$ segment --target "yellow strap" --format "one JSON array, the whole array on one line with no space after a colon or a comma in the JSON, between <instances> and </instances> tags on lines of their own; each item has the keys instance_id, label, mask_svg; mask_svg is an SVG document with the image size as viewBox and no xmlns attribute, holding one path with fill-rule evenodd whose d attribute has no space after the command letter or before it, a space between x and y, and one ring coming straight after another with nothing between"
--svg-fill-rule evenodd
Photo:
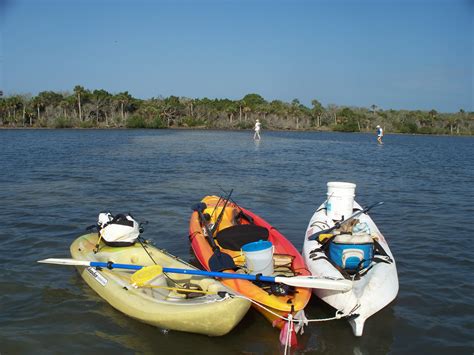
<instances>
[{"instance_id":1,"label":"yellow strap","mask_svg":"<svg viewBox=\"0 0 474 355\"><path fill-rule=\"evenodd\" d=\"M144 285L139 287L146 288L158 288L167 289L173 291L180 292L199 293L211 295L215 295L218 293L214 292L209 292L200 290L196 290L183 288L178 288L163 286Z\"/></svg>"},{"instance_id":2,"label":"yellow strap","mask_svg":"<svg viewBox=\"0 0 474 355\"><path fill-rule=\"evenodd\" d=\"M180 291L185 292L193 292L207 294L211 295L215 295L218 293L214 292L209 292L205 291L188 289L184 288L174 287L161 286L145 285L135 285L136 287L149 288L161 288L170 290L178 292ZM118 277L125 281L129 283L131 283L131 281L129 277L118 272L113 272L109 270L104 270L101 271L103 272L110 273L117 277Z\"/></svg>"},{"instance_id":3,"label":"yellow strap","mask_svg":"<svg viewBox=\"0 0 474 355\"><path fill-rule=\"evenodd\" d=\"M102 234L100 229L98 233L99 236L96 246L94 250L94 251L96 254L99 250L99 246L102 238Z\"/></svg>"}]
</instances>

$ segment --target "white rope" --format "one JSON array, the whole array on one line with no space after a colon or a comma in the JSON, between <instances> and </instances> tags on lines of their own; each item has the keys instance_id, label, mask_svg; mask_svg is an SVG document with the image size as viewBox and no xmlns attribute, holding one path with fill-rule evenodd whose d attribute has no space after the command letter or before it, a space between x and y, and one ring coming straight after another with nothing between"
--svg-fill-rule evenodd
<instances>
[{"instance_id":1,"label":"white rope","mask_svg":"<svg viewBox=\"0 0 474 355\"><path fill-rule=\"evenodd\" d=\"M285 343L284 345L285 345L284 355L287 355L288 349L291 348L291 334L293 330L293 318L291 314L289 314L288 319L288 325Z\"/></svg>"},{"instance_id":2,"label":"white rope","mask_svg":"<svg viewBox=\"0 0 474 355\"><path fill-rule=\"evenodd\" d=\"M249 301L253 304L263 309L279 318L288 322L288 324L283 326L287 326L287 332L284 345L285 346L284 355L287 355L290 347L291 349L291 337L294 327L294 323L295 321L292 314L290 312L287 317L282 316L248 297L227 293L223 299L232 298L238 298L245 299ZM297 333L303 334L303 327L310 322L324 322L333 320L337 320L351 315L360 305L356 305L352 311L348 314L344 314L342 310L337 310L334 317L318 319L306 319L303 312L302 318L296 320L297 326L296 334Z\"/></svg>"},{"instance_id":3,"label":"white rope","mask_svg":"<svg viewBox=\"0 0 474 355\"><path fill-rule=\"evenodd\" d=\"M318 319L310 319L306 321L309 322L323 322L328 321L341 319L350 315L345 315L341 310L337 310L334 317Z\"/></svg>"},{"instance_id":4,"label":"white rope","mask_svg":"<svg viewBox=\"0 0 474 355\"><path fill-rule=\"evenodd\" d=\"M259 307L263 309L281 319L289 322L292 317L290 313L288 318L283 316L282 316L250 298L240 295L233 295L227 294L226 297L231 297L242 298L247 300ZM305 321L310 322L322 322L334 320L337 320L351 315L351 313L347 314L347 315L342 312L341 310L337 310L334 317L318 319L310 319Z\"/></svg>"}]
</instances>

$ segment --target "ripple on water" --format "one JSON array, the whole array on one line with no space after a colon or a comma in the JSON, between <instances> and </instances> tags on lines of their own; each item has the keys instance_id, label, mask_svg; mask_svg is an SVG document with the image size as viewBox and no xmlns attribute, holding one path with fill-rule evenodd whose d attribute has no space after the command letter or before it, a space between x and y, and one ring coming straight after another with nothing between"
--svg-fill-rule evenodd
<instances>
[{"instance_id":1,"label":"ripple on water","mask_svg":"<svg viewBox=\"0 0 474 355\"><path fill-rule=\"evenodd\" d=\"M37 264L36 260L48 257L68 257L71 241L95 221L100 211L130 212L139 220L149 220L144 237L188 261L193 259L187 236L191 206L206 195L234 189L233 198L269 221L300 249L307 224L313 212L326 199L326 182L331 181L351 181L357 184L356 199L364 206L383 200L385 204L370 212L390 244L399 271L400 291L396 302L369 319L362 339L353 337L348 323L342 320L307 326L301 341L304 353L384 354L389 353L472 353L474 324L471 319L474 309L472 280L473 260L470 250L472 235L474 163L458 152L474 152L474 138L388 135L384 147L377 146L368 134L263 132L262 141L256 145L248 131L229 132L225 131L69 130L14 131L0 130L2 146L0 165L9 174L0 174L0 198L3 204L0 261L2 300L0 316L2 353L35 353L41 348L43 353L155 352L191 353L199 349L204 353L279 353L278 332L252 309L237 328L225 337L213 338L175 332L163 332L135 321L114 310L85 284L74 269ZM335 311L313 298L306 311L312 318L331 317Z\"/></svg>"}]
</instances>

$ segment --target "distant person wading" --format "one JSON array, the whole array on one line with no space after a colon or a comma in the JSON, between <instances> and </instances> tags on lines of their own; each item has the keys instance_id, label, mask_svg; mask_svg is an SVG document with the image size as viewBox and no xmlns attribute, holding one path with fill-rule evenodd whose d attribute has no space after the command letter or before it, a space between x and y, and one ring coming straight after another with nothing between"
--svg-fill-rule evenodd
<instances>
[{"instance_id":1,"label":"distant person wading","mask_svg":"<svg viewBox=\"0 0 474 355\"><path fill-rule=\"evenodd\" d=\"M254 136L254 140L259 140L261 138L260 135L261 124L257 118L254 129L255 131Z\"/></svg>"},{"instance_id":2,"label":"distant person wading","mask_svg":"<svg viewBox=\"0 0 474 355\"><path fill-rule=\"evenodd\" d=\"M383 130L380 125L378 125L376 126L377 130L377 140L379 144L383 144L382 140L383 134L384 136Z\"/></svg>"}]
</instances>

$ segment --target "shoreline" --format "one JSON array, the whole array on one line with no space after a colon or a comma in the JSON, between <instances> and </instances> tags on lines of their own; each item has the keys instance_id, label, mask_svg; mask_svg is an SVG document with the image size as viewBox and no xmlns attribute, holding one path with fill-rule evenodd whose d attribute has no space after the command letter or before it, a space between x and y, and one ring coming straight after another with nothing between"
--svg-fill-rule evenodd
<instances>
[{"instance_id":1,"label":"shoreline","mask_svg":"<svg viewBox=\"0 0 474 355\"><path fill-rule=\"evenodd\" d=\"M174 127L155 129L157 128L138 128L116 127L90 127L86 128L78 127L64 128L42 127L12 127L0 126L0 130L67 130L143 130L173 130L180 131L178 130L199 131L227 131L236 132L240 131L245 132L253 132L253 129L225 128L188 127ZM347 132L324 129L323 130L317 129L275 129L265 129L266 132L297 132L306 133L310 132L317 133L332 133L355 134L376 134L371 132ZM474 135L466 134L433 134L390 132L385 134L385 136L392 135L429 136L450 137L473 137Z\"/></svg>"}]
</instances>

